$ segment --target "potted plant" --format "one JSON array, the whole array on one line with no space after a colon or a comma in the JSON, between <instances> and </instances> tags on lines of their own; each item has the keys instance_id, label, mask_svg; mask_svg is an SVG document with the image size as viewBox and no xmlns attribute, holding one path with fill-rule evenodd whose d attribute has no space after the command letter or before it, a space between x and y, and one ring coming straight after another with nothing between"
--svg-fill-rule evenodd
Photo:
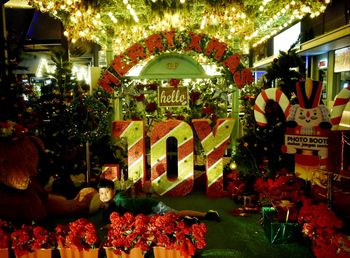
<instances>
[{"instance_id":1,"label":"potted plant","mask_svg":"<svg viewBox=\"0 0 350 258\"><path fill-rule=\"evenodd\" d=\"M78 220L71 222L67 225L60 224L56 226L56 239L61 257L61 258L70 257L77 257L86 258L90 257L93 258L97 258L98 256L99 245L100 241L97 235L96 229L93 223L83 217Z\"/></svg>"},{"instance_id":2,"label":"potted plant","mask_svg":"<svg viewBox=\"0 0 350 258\"><path fill-rule=\"evenodd\" d=\"M0 257L9 258L8 249L10 245L10 234L11 236L10 230L10 226L8 222L0 219Z\"/></svg>"},{"instance_id":3,"label":"potted plant","mask_svg":"<svg viewBox=\"0 0 350 258\"><path fill-rule=\"evenodd\" d=\"M39 257L51 258L52 249L56 247L56 242L53 233L47 230L41 226L35 225L29 225L23 224L19 229L15 229L11 234L11 245L16 257L26 258Z\"/></svg>"},{"instance_id":4,"label":"potted plant","mask_svg":"<svg viewBox=\"0 0 350 258\"><path fill-rule=\"evenodd\" d=\"M149 217L141 214L134 216L130 213L125 213L124 215L120 215L116 212L113 212L110 216L111 223L108 230L107 235L107 239L104 245L105 251L106 249L107 258L118 257L143 257L146 252L151 249L152 237L149 230Z\"/></svg>"},{"instance_id":5,"label":"potted plant","mask_svg":"<svg viewBox=\"0 0 350 258\"><path fill-rule=\"evenodd\" d=\"M155 215L152 217L150 222L151 226L149 227L152 231L153 238L153 242L155 246L153 249L155 257L190 257L194 255L197 249L203 249L206 245L205 236L207 229L206 225L203 223L188 225L183 221L177 215L173 213L167 213L164 215Z\"/></svg>"},{"instance_id":6,"label":"potted plant","mask_svg":"<svg viewBox=\"0 0 350 258\"><path fill-rule=\"evenodd\" d=\"M350 257L350 236L344 235L341 231L343 225L343 221L339 219L333 211L329 209L325 203L313 203L311 199L303 197L302 201L303 205L300 210L298 220L303 235L311 240L312 250L316 258L331 257Z\"/></svg>"}]
</instances>

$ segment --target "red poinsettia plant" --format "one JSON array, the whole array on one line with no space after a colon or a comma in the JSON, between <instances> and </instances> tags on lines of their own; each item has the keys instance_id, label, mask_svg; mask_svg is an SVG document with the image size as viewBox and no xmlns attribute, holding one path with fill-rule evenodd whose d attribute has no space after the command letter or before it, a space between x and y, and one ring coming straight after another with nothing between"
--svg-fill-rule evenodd
<instances>
[{"instance_id":1,"label":"red poinsettia plant","mask_svg":"<svg viewBox=\"0 0 350 258\"><path fill-rule=\"evenodd\" d=\"M93 249L98 248L100 240L99 240L96 229L93 223L88 220L84 218L77 219L79 220L71 222L67 225L58 224L55 229L56 231L56 240L59 247L70 248L75 248L79 250L79 251Z\"/></svg>"},{"instance_id":2,"label":"red poinsettia plant","mask_svg":"<svg viewBox=\"0 0 350 258\"><path fill-rule=\"evenodd\" d=\"M204 248L206 245L205 236L207 229L205 224L194 224L190 226L186 224L174 213L167 213L164 215L154 215L150 217L141 214L134 216L128 212L123 215L119 215L116 211L110 215L111 224L107 234L107 240L104 245L104 247L113 249L115 254L119 255L123 252L128 253L132 250L130 249L139 247L144 253L151 249L154 246L160 246L169 249L173 249L180 250L183 256L189 255L193 256L196 250Z\"/></svg>"},{"instance_id":3,"label":"red poinsettia plant","mask_svg":"<svg viewBox=\"0 0 350 258\"><path fill-rule=\"evenodd\" d=\"M35 225L29 225L23 224L19 229L15 229L11 234L11 244L13 249L16 256L21 256L39 249L51 249L55 248L56 244L54 234L41 226Z\"/></svg>"},{"instance_id":4,"label":"red poinsettia plant","mask_svg":"<svg viewBox=\"0 0 350 258\"><path fill-rule=\"evenodd\" d=\"M153 242L154 245L164 247L168 249L172 249L179 250L183 256L193 256L197 249L203 249L206 245L205 234L206 236L207 229L206 225L203 223L188 225L181 220L177 214L173 213L167 213L164 215L154 215L150 220L150 225L151 233L154 237Z\"/></svg>"},{"instance_id":5,"label":"red poinsettia plant","mask_svg":"<svg viewBox=\"0 0 350 258\"><path fill-rule=\"evenodd\" d=\"M260 197L260 201L263 202L263 205L272 204L274 201L287 200L294 203L298 202L304 194L303 187L303 182L293 175L284 175L277 177L274 179L257 178L255 184L255 190L259 193Z\"/></svg>"},{"instance_id":6,"label":"red poinsettia plant","mask_svg":"<svg viewBox=\"0 0 350 258\"><path fill-rule=\"evenodd\" d=\"M0 249L4 248L8 248L10 244L11 227L8 222L0 219Z\"/></svg>"},{"instance_id":7,"label":"red poinsettia plant","mask_svg":"<svg viewBox=\"0 0 350 258\"><path fill-rule=\"evenodd\" d=\"M350 257L350 238L339 231L343 226L343 223L330 208L329 209L325 203L313 203L311 199L307 198L303 198L302 201L303 205L299 213L298 221L301 226L303 235L307 237L311 240L313 253L317 258L336 257Z\"/></svg>"},{"instance_id":8,"label":"red poinsettia plant","mask_svg":"<svg viewBox=\"0 0 350 258\"><path fill-rule=\"evenodd\" d=\"M105 243L104 242L104 247L108 248L112 248L114 253L120 256L122 252L129 253L131 249L139 247L143 252L147 252L151 247L151 237L148 230L149 224L149 217L141 214L134 216L130 213L125 213L124 215L120 215L116 212L113 212L110 217L111 224L107 233L107 239Z\"/></svg>"}]
</instances>

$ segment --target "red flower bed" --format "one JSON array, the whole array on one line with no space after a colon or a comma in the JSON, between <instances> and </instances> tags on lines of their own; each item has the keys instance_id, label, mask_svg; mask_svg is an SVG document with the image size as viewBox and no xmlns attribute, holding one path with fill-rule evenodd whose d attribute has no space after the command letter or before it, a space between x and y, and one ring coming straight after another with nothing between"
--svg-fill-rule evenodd
<instances>
[{"instance_id":1,"label":"red flower bed","mask_svg":"<svg viewBox=\"0 0 350 258\"><path fill-rule=\"evenodd\" d=\"M79 250L87 250L91 249L98 248L99 240L96 229L93 223L84 218L77 219L79 220L71 222L67 225L62 225L60 224L56 226L56 238L57 242L60 247L70 247L75 248Z\"/></svg>"},{"instance_id":2,"label":"red flower bed","mask_svg":"<svg viewBox=\"0 0 350 258\"><path fill-rule=\"evenodd\" d=\"M140 215L134 216L129 213L125 213L122 217L116 211L110 215L111 226L107 234L107 240L103 247L105 247L114 249L114 252L119 255L123 252L129 253L132 248L140 247L144 253L154 246L161 246L170 249L180 250L183 255L188 255L193 256L196 250L204 248L206 245L205 236L207 229L205 224L194 224L190 226L186 224L174 213L168 213L164 215L155 215L151 217Z\"/></svg>"},{"instance_id":3,"label":"red flower bed","mask_svg":"<svg viewBox=\"0 0 350 258\"><path fill-rule=\"evenodd\" d=\"M0 248L8 248L10 244L10 234L11 236L10 230L10 226L8 222L0 219Z\"/></svg>"},{"instance_id":4,"label":"red flower bed","mask_svg":"<svg viewBox=\"0 0 350 258\"><path fill-rule=\"evenodd\" d=\"M20 229L14 230L11 235L11 241L12 247L16 256L21 256L39 249L51 249L55 247L56 243L55 238L53 233L40 226L31 225L27 225L23 224Z\"/></svg>"},{"instance_id":5,"label":"red flower bed","mask_svg":"<svg viewBox=\"0 0 350 258\"><path fill-rule=\"evenodd\" d=\"M313 253L317 258L336 257L350 257L350 238L339 231L343 226L343 222L337 217L333 211L329 209L325 203L314 204L311 199L303 198L303 207L300 209L298 221L301 226L303 235L311 239Z\"/></svg>"}]
</instances>

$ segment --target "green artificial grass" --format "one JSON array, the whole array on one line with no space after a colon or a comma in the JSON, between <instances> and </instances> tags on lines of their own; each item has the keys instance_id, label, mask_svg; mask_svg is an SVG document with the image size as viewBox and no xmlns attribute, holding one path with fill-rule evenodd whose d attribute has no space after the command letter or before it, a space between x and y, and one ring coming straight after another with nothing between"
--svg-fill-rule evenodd
<instances>
[{"instance_id":1,"label":"green artificial grass","mask_svg":"<svg viewBox=\"0 0 350 258\"><path fill-rule=\"evenodd\" d=\"M266 258L312 258L313 256L309 247L301 243L279 244L271 244L266 237L262 225L259 224L260 214L251 214L247 217L239 217L229 214L233 209L241 206L235 203L231 198L208 198L204 192L194 192L184 197L154 197L174 209L181 210L189 210L206 211L210 209L217 210L221 218L221 222L205 221L200 221L206 223L208 229L207 234L207 246L202 250L198 250L195 257L220 258ZM58 218L54 219L48 219L46 222L48 228L53 228L59 223L67 223L77 218ZM96 228L103 226L102 213L98 212L87 218L95 224ZM99 236L102 240L105 235L106 231L99 231ZM103 258L106 256L102 250L99 257ZM60 257L57 253L53 258Z\"/></svg>"},{"instance_id":2,"label":"green artificial grass","mask_svg":"<svg viewBox=\"0 0 350 258\"><path fill-rule=\"evenodd\" d=\"M198 252L197 257L217 257L254 258L262 258L266 257L273 258L299 258L304 258L313 257L310 248L300 243L281 244L279 245L271 244L265 235L262 227L259 222L260 214L251 214L247 217L239 217L229 214L233 209L241 206L229 198L208 198L205 193L195 192L183 197L161 197L157 198L176 210L187 209L202 211L206 211L210 209L216 210L220 213L221 221L219 222L204 221L207 225L208 229L207 236L207 244L206 248Z\"/></svg>"}]
</instances>

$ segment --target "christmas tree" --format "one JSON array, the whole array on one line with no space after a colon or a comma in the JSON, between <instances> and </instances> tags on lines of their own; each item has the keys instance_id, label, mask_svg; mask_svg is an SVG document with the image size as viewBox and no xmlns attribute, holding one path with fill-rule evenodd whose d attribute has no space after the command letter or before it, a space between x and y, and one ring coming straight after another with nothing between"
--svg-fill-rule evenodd
<instances>
[{"instance_id":1,"label":"christmas tree","mask_svg":"<svg viewBox=\"0 0 350 258\"><path fill-rule=\"evenodd\" d=\"M279 173L284 173L294 170L292 156L282 153L281 148L284 142L285 120L285 115L277 102L270 100L266 103L265 114L268 124L264 127L260 127L256 124L254 116L254 105L257 97L263 89L268 88L273 84L277 85L290 99L294 96L295 90L295 83L305 75L299 71L305 71L303 59L296 54L295 50L290 50L287 52L280 52L279 57L268 67L264 78L250 86L246 86L241 93L241 111L245 113L242 122L244 129L244 136L238 140L238 145L236 151L232 157L231 168L236 166L239 177L245 181L247 185L245 191L252 191L254 181L258 177L274 177Z\"/></svg>"}]
</instances>

